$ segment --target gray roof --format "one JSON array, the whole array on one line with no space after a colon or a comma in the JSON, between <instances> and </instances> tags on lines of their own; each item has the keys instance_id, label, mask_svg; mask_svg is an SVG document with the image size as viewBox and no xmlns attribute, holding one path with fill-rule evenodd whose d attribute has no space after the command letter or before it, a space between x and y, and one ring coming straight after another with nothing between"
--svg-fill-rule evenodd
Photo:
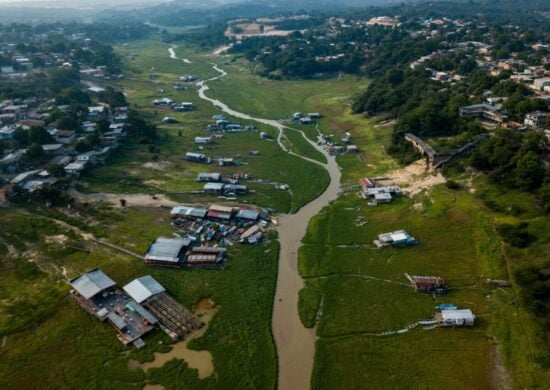
<instances>
[{"instance_id":1,"label":"gray roof","mask_svg":"<svg viewBox=\"0 0 550 390\"><path fill-rule=\"evenodd\" d=\"M142 306L138 303L131 303L131 305L135 310L138 313L149 322L149 323L154 325L154 324L158 323L158 319Z\"/></svg>"},{"instance_id":2,"label":"gray roof","mask_svg":"<svg viewBox=\"0 0 550 390\"><path fill-rule=\"evenodd\" d=\"M236 218L239 218L253 220L257 220L259 216L259 212L254 210L248 209L242 209L237 213Z\"/></svg>"},{"instance_id":3,"label":"gray roof","mask_svg":"<svg viewBox=\"0 0 550 390\"><path fill-rule=\"evenodd\" d=\"M197 208L186 206L176 206L171 210L171 215L176 216L188 216L198 218L203 218L205 217L208 210L203 208Z\"/></svg>"},{"instance_id":4,"label":"gray roof","mask_svg":"<svg viewBox=\"0 0 550 390\"><path fill-rule=\"evenodd\" d=\"M106 316L114 326L119 329L122 330L127 327L127 325L123 318L114 312L109 312L110 313Z\"/></svg>"},{"instance_id":5,"label":"gray roof","mask_svg":"<svg viewBox=\"0 0 550 390\"><path fill-rule=\"evenodd\" d=\"M165 291L164 287L159 283L150 275L145 276L141 277L134 280L123 287L124 291L133 299L137 302L141 303L154 295L161 293Z\"/></svg>"},{"instance_id":6,"label":"gray roof","mask_svg":"<svg viewBox=\"0 0 550 390\"><path fill-rule=\"evenodd\" d=\"M180 253L183 248L189 246L192 240L185 238L174 238L158 237L153 243L150 247L145 257L146 260L158 260L163 261L178 262L180 259Z\"/></svg>"},{"instance_id":7,"label":"gray roof","mask_svg":"<svg viewBox=\"0 0 550 390\"><path fill-rule=\"evenodd\" d=\"M98 268L97 268L70 281L71 286L82 296L86 299L89 299L94 296L103 291L116 285L117 284Z\"/></svg>"},{"instance_id":8,"label":"gray roof","mask_svg":"<svg viewBox=\"0 0 550 390\"><path fill-rule=\"evenodd\" d=\"M204 188L205 192L207 190L221 191L222 189L223 191L224 185L223 183L209 182L210 183L206 183L203 188Z\"/></svg>"}]
</instances>

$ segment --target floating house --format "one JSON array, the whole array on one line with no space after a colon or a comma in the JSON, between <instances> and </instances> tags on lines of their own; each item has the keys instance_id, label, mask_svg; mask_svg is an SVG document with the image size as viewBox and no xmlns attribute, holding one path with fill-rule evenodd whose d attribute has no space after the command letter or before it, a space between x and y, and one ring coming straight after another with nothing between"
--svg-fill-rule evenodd
<instances>
[{"instance_id":1,"label":"floating house","mask_svg":"<svg viewBox=\"0 0 550 390\"><path fill-rule=\"evenodd\" d=\"M443 310L436 315L436 319L439 325L445 327L452 327L473 326L475 325L476 317L470 309L456 309L454 310Z\"/></svg>"},{"instance_id":2,"label":"floating house","mask_svg":"<svg viewBox=\"0 0 550 390\"><path fill-rule=\"evenodd\" d=\"M87 311L101 320L111 323L117 331L117 338L126 345L132 342L138 349L145 345L141 337L150 331L156 326L158 322L157 318L146 309L133 299L128 297L124 292L117 287L115 282L99 269L97 268L74 279L69 282L73 289L71 293L78 303Z\"/></svg>"},{"instance_id":3,"label":"floating house","mask_svg":"<svg viewBox=\"0 0 550 390\"><path fill-rule=\"evenodd\" d=\"M447 289L445 285L445 281L443 278L435 276L421 276L415 275L411 276L407 274L404 274L411 283L416 292L427 293L435 293L443 295L447 293Z\"/></svg>"},{"instance_id":4,"label":"floating house","mask_svg":"<svg viewBox=\"0 0 550 390\"><path fill-rule=\"evenodd\" d=\"M222 175L219 173L199 173L197 176L196 181L199 182L220 182L222 179Z\"/></svg>"},{"instance_id":5,"label":"floating house","mask_svg":"<svg viewBox=\"0 0 550 390\"><path fill-rule=\"evenodd\" d=\"M176 301L166 292L165 288L150 275L147 275L134 280L123 287L124 291L135 301L151 313L158 319L160 328L174 340L184 337L192 331L204 326L191 312Z\"/></svg>"},{"instance_id":6,"label":"floating house","mask_svg":"<svg viewBox=\"0 0 550 390\"><path fill-rule=\"evenodd\" d=\"M415 245L418 243L416 239L408 234L405 230L396 231L382 234L379 235L377 240L374 240L374 244L379 248L392 246L393 247L410 246Z\"/></svg>"},{"instance_id":7,"label":"floating house","mask_svg":"<svg viewBox=\"0 0 550 390\"><path fill-rule=\"evenodd\" d=\"M149 247L145 256L145 263L163 266L179 267L183 261L186 253L191 243L191 240L187 238L173 238L159 237Z\"/></svg>"},{"instance_id":8,"label":"floating house","mask_svg":"<svg viewBox=\"0 0 550 390\"><path fill-rule=\"evenodd\" d=\"M203 267L206 266L218 266L223 262L226 249L219 247L210 247L203 246L199 247L194 247L189 251L185 261L185 265L190 267L197 266Z\"/></svg>"},{"instance_id":9,"label":"floating house","mask_svg":"<svg viewBox=\"0 0 550 390\"><path fill-rule=\"evenodd\" d=\"M197 153L187 152L185 155L185 159L188 161L202 163L210 164L211 163L211 159L205 155Z\"/></svg>"},{"instance_id":10,"label":"floating house","mask_svg":"<svg viewBox=\"0 0 550 390\"><path fill-rule=\"evenodd\" d=\"M195 141L196 144L210 144L213 142L212 137L195 137L194 141Z\"/></svg>"},{"instance_id":11,"label":"floating house","mask_svg":"<svg viewBox=\"0 0 550 390\"><path fill-rule=\"evenodd\" d=\"M223 183L209 182L204 185L203 190L206 194L213 195L222 195L224 191L224 187L225 185Z\"/></svg>"}]
</instances>

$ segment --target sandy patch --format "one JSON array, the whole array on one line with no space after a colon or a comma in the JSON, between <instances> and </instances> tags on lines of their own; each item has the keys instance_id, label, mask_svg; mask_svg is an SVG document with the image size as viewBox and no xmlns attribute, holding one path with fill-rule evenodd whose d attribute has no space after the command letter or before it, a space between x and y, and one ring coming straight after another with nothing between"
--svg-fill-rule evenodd
<instances>
[{"instance_id":1,"label":"sandy patch","mask_svg":"<svg viewBox=\"0 0 550 390\"><path fill-rule=\"evenodd\" d=\"M173 207L179 205L179 203L170 200L161 194L156 195L148 194L126 194L122 193L118 194L110 193L100 193L86 194L72 189L68 191L72 197L82 202L87 202L89 203L101 201L109 203L118 208L122 207L120 200L123 199L126 201L126 207L160 207L164 206L169 207Z\"/></svg>"},{"instance_id":2,"label":"sandy patch","mask_svg":"<svg viewBox=\"0 0 550 390\"><path fill-rule=\"evenodd\" d=\"M406 187L404 191L411 195L415 195L425 190L429 190L433 186L445 183L446 181L445 177L438 171L426 171L424 160L419 160L406 167L392 172L389 175L390 179L384 183L390 183Z\"/></svg>"},{"instance_id":3,"label":"sandy patch","mask_svg":"<svg viewBox=\"0 0 550 390\"><path fill-rule=\"evenodd\" d=\"M49 244L56 244L65 245L66 243L69 239L66 235L62 234L58 235L46 236L45 238L45 242Z\"/></svg>"},{"instance_id":4,"label":"sandy patch","mask_svg":"<svg viewBox=\"0 0 550 390\"><path fill-rule=\"evenodd\" d=\"M160 161L158 162L148 162L143 164L143 167L149 169L160 170L164 170L170 163L167 161Z\"/></svg>"},{"instance_id":5,"label":"sandy patch","mask_svg":"<svg viewBox=\"0 0 550 390\"><path fill-rule=\"evenodd\" d=\"M163 185L164 183L163 181L159 180L148 180L143 182L145 183L144 184L155 187L159 187Z\"/></svg>"}]
</instances>

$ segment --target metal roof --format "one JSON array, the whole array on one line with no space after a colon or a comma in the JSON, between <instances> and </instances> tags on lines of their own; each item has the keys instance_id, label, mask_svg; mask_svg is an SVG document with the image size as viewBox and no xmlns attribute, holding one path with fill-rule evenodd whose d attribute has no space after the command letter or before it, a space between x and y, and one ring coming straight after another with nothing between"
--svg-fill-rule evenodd
<instances>
[{"instance_id":1,"label":"metal roof","mask_svg":"<svg viewBox=\"0 0 550 390\"><path fill-rule=\"evenodd\" d=\"M189 246L192 240L185 238L172 238L158 237L153 243L150 247L145 257L146 260L155 260L177 262L180 260L180 253L183 248Z\"/></svg>"},{"instance_id":2,"label":"metal roof","mask_svg":"<svg viewBox=\"0 0 550 390\"><path fill-rule=\"evenodd\" d=\"M121 317L117 314L113 312L108 312L110 313L106 316L112 324L117 328L121 330L122 330L127 327L127 325L123 318Z\"/></svg>"},{"instance_id":3,"label":"metal roof","mask_svg":"<svg viewBox=\"0 0 550 390\"><path fill-rule=\"evenodd\" d=\"M402 232L395 232L397 233L392 233L390 234L393 241L403 241L408 239L409 237L406 233Z\"/></svg>"},{"instance_id":4,"label":"metal roof","mask_svg":"<svg viewBox=\"0 0 550 390\"><path fill-rule=\"evenodd\" d=\"M141 303L152 296L161 293L165 291L164 287L160 284L150 275L145 276L141 277L134 280L123 287L124 291L133 299L137 302Z\"/></svg>"},{"instance_id":5,"label":"metal roof","mask_svg":"<svg viewBox=\"0 0 550 390\"><path fill-rule=\"evenodd\" d=\"M189 216L197 218L203 218L206 216L207 210L203 208L197 208L186 206L176 206L171 210L171 215L176 216Z\"/></svg>"},{"instance_id":6,"label":"metal roof","mask_svg":"<svg viewBox=\"0 0 550 390\"><path fill-rule=\"evenodd\" d=\"M117 284L98 268L97 268L70 281L71 286L82 296L86 299L90 299L92 297L103 291L116 285Z\"/></svg>"},{"instance_id":7,"label":"metal roof","mask_svg":"<svg viewBox=\"0 0 550 390\"><path fill-rule=\"evenodd\" d=\"M238 218L253 220L257 220L259 216L259 212L254 210L248 209L242 209L241 211L240 209L236 216Z\"/></svg>"},{"instance_id":8,"label":"metal roof","mask_svg":"<svg viewBox=\"0 0 550 390\"><path fill-rule=\"evenodd\" d=\"M476 317L475 316L470 309L461 309L459 310L442 310L441 312L442 318L446 321L454 321L459 320L474 321Z\"/></svg>"},{"instance_id":9,"label":"metal roof","mask_svg":"<svg viewBox=\"0 0 550 390\"><path fill-rule=\"evenodd\" d=\"M209 182L210 183L206 183L203 188L204 188L205 192L207 190L221 191L222 189L223 191L224 185L223 183Z\"/></svg>"}]
</instances>

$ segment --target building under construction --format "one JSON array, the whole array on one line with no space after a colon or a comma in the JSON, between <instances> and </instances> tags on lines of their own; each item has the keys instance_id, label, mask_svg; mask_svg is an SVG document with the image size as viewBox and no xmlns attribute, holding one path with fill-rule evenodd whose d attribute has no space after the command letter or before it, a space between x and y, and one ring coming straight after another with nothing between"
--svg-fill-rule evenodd
<instances>
[{"instance_id":1,"label":"building under construction","mask_svg":"<svg viewBox=\"0 0 550 390\"><path fill-rule=\"evenodd\" d=\"M176 340L185 336L194 330L204 325L194 316L192 312L185 308L169 295L166 292L165 288L150 275L147 275L134 280L123 287L124 291L133 299L144 307L158 319L160 327L165 332L172 338Z\"/></svg>"}]
</instances>

